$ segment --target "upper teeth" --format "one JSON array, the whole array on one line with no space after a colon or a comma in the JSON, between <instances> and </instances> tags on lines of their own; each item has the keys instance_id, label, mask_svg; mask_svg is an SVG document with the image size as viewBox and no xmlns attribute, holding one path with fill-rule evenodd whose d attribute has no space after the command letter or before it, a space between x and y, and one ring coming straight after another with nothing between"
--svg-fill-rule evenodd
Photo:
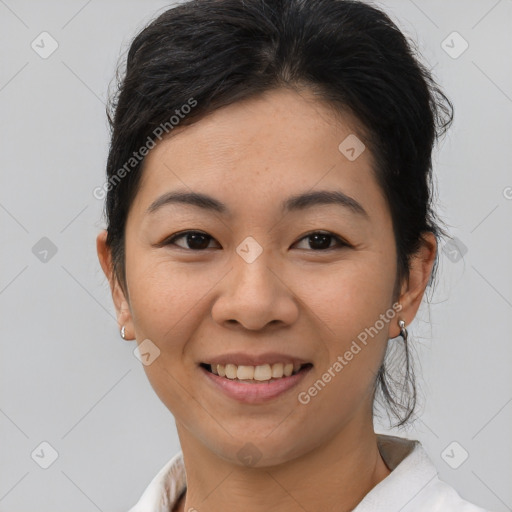
<instances>
[{"instance_id":1,"label":"upper teeth","mask_svg":"<svg viewBox=\"0 0 512 512\"><path fill-rule=\"evenodd\" d=\"M294 363L276 363L272 365L266 364L255 366L228 364L212 364L211 369L214 374L231 379L249 380L266 381L272 378L281 378L284 376L289 377L294 371ZM295 365L295 371L299 370L301 365Z\"/></svg>"}]
</instances>

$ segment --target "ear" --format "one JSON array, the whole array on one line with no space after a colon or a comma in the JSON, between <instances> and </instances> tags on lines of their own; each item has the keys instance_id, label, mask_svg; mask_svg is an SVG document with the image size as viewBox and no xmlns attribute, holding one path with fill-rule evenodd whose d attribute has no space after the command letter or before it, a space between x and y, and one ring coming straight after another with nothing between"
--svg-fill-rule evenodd
<instances>
[{"instance_id":1,"label":"ear","mask_svg":"<svg viewBox=\"0 0 512 512\"><path fill-rule=\"evenodd\" d=\"M96 243L98 258L103 271L109 282L112 296L116 311L119 328L125 327L126 339L133 339L134 332L130 307L127 299L119 283L117 278L113 273L111 250L106 241L107 237L107 230L103 230L97 235Z\"/></svg>"},{"instance_id":2,"label":"ear","mask_svg":"<svg viewBox=\"0 0 512 512\"><path fill-rule=\"evenodd\" d=\"M410 325L415 317L420 305L434 265L437 248L437 241L435 235L431 232L425 232L422 236L422 244L419 250L411 257L409 265L410 272L408 281L403 285L401 294L398 301L403 307L397 314L397 322L393 324L388 335L393 338L400 335L400 329L398 325L398 320L404 320L406 325Z\"/></svg>"}]
</instances>

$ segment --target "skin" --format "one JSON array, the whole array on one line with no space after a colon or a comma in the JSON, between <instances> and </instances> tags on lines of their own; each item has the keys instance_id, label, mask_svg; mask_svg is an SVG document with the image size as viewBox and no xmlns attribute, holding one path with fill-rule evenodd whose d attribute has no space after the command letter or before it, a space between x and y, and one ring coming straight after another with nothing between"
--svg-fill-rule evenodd
<instances>
[{"instance_id":1,"label":"skin","mask_svg":"<svg viewBox=\"0 0 512 512\"><path fill-rule=\"evenodd\" d=\"M350 346L356 336L392 307L396 268L396 254L389 208L372 172L373 158L368 149L352 162L337 149L348 134L357 133L357 122L347 115L334 117L332 110L307 91L277 89L218 110L193 125L174 129L172 136L156 145L146 157L141 186L129 211L126 228L126 292L112 275L111 258L104 231L97 236L98 257L109 280L120 326L125 326L127 339L150 340L160 348L160 356L144 369L154 390L174 416L187 472L187 493L174 510L227 511L352 510L370 490L390 473L378 450L372 419L372 397L375 375L383 359L388 339L399 336L398 318L410 325L419 307L434 263L436 244L434 234L426 233L425 242L410 263L410 278L400 289L401 311L306 405L299 404L298 393L308 389ZM233 351L256 353L276 351L298 356L314 364L299 386L263 404L243 404L219 392L203 375L197 363ZM340 190L357 200L368 213L368 220L339 205L323 205L282 215L278 205L291 195L319 189ZM206 193L225 203L232 212L232 217L184 204L166 205L150 215L144 211L161 194L178 189ZM210 236L203 240L208 249L196 249L185 236L170 245L158 245L178 231L199 230ZM250 264L237 254L236 248L249 235L264 249L257 259ZM245 466L236 454L248 441L256 447L261 458L254 466ZM327 250L307 236L316 231L329 232L351 245L337 248L336 238L326 239Z\"/></svg>"}]
</instances>

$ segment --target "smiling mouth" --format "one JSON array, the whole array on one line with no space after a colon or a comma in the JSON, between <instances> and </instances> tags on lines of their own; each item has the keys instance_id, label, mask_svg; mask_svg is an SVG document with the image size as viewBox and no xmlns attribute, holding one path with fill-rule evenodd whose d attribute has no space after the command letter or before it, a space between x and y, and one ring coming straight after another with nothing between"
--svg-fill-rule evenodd
<instances>
[{"instance_id":1,"label":"smiling mouth","mask_svg":"<svg viewBox=\"0 0 512 512\"><path fill-rule=\"evenodd\" d=\"M200 363L200 366L211 373L230 380L236 381L259 382L269 382L289 377L313 366L310 362L305 364L295 366L291 363L285 364L284 363L266 364L254 366L227 364L226 365L218 364L213 365L205 363Z\"/></svg>"}]
</instances>

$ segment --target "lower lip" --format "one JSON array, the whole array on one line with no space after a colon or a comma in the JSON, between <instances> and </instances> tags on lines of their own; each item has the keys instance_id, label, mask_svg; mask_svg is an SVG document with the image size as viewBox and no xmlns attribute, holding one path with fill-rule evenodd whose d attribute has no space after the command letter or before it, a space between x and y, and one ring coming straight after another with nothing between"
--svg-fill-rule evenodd
<instances>
[{"instance_id":1,"label":"lower lip","mask_svg":"<svg viewBox=\"0 0 512 512\"><path fill-rule=\"evenodd\" d=\"M200 365L199 368L208 379L229 397L241 402L251 404L255 404L262 403L277 397L296 386L312 368L312 366L305 367L295 374L290 376L259 383L252 383L228 379L212 373Z\"/></svg>"}]
</instances>

